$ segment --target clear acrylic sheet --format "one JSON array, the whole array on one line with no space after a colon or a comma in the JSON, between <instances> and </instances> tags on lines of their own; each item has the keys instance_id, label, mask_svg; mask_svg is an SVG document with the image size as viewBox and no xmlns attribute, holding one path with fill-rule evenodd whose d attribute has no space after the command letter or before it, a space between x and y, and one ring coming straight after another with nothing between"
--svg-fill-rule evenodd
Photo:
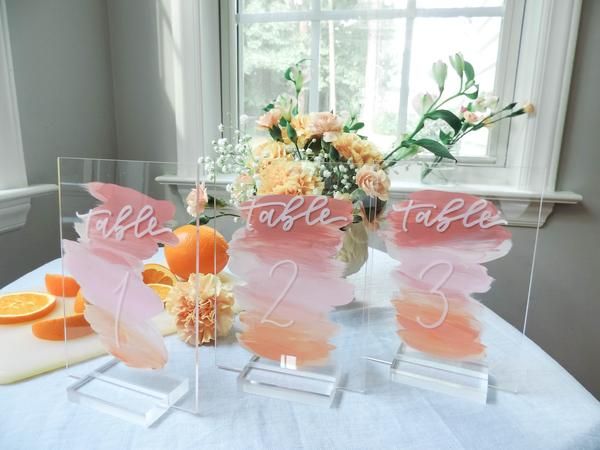
<instances>
[{"instance_id":1,"label":"clear acrylic sheet","mask_svg":"<svg viewBox=\"0 0 600 450\"><path fill-rule=\"evenodd\" d=\"M197 220L186 212L185 195L197 181L196 169L171 163L64 158L59 158L59 172L62 268L64 275L71 275L77 280L86 303L84 316L90 325L77 328L69 326L74 313L81 312L82 305L76 306L76 297L61 298L65 318L64 359L74 383L68 389L69 399L149 427L172 408L197 414L200 410L199 381L199 348L182 341L177 335L178 323L173 313L167 311L165 300L141 279L144 264L155 263L167 266L164 248L178 244L178 239L171 230ZM188 315L187 332L191 339L198 335L197 295L192 292L187 299ZM192 276L197 266L197 236L191 235L188 239L187 263ZM188 186L168 184L164 180L188 174ZM188 281L180 277L176 283Z\"/></svg>"},{"instance_id":2,"label":"clear acrylic sheet","mask_svg":"<svg viewBox=\"0 0 600 450\"><path fill-rule=\"evenodd\" d=\"M369 295L366 280L369 265L365 261L368 251L366 230L356 227L351 199L313 195L309 187L306 192L292 193L284 191L285 180L276 180L271 187L265 178L257 195L243 200L239 205L226 208L223 212L240 218L222 216L213 224L229 243L229 263L226 270L234 279L237 314L231 331L216 340L216 364L219 368L238 372L239 391L326 406L334 405L337 394L344 390L363 392L365 388L365 373L364 346L366 334L366 304ZM281 160L270 164L288 165L289 176L295 176L296 165L312 163ZM312 166L311 170L336 172L344 164ZM349 264L338 258L343 248L357 254ZM225 181L212 184L211 189L222 194ZM326 180L323 192L331 188ZM353 242L345 243L347 237Z\"/></svg>"},{"instance_id":3,"label":"clear acrylic sheet","mask_svg":"<svg viewBox=\"0 0 600 450\"><path fill-rule=\"evenodd\" d=\"M421 182L424 163L399 163L394 170L405 194L394 194L377 220L377 227L370 233L372 266L369 312L369 349L366 355L370 362L368 381L371 387L391 381L485 403L489 398L488 387L516 392L525 375L522 369L521 354L530 297L546 173L542 168L444 166L434 170ZM533 191L519 189L519 180L526 178ZM528 223L533 219L533 230L513 226L525 223L525 215ZM515 192L509 202L504 192L512 185ZM527 262L528 270L522 271L523 261ZM504 185L502 190L493 187L499 183Z\"/></svg>"}]
</instances>

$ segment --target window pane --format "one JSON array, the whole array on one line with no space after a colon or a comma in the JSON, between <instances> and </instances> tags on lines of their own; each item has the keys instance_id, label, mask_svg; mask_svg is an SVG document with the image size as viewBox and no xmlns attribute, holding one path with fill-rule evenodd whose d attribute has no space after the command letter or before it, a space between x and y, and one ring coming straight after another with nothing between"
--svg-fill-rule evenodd
<instances>
[{"instance_id":1,"label":"window pane","mask_svg":"<svg viewBox=\"0 0 600 450\"><path fill-rule=\"evenodd\" d=\"M385 8L402 9L406 8L407 4L407 0L321 0L321 9L362 9L366 10L371 9L381 9Z\"/></svg>"},{"instance_id":2,"label":"window pane","mask_svg":"<svg viewBox=\"0 0 600 450\"><path fill-rule=\"evenodd\" d=\"M266 12L289 11L294 11L309 10L311 2L310 0L240 0L240 12L255 12L259 13Z\"/></svg>"},{"instance_id":3,"label":"window pane","mask_svg":"<svg viewBox=\"0 0 600 450\"><path fill-rule=\"evenodd\" d=\"M265 105L280 93L292 93L289 83L284 80L283 73L287 67L300 60L310 57L310 22L281 22L277 23L259 23L240 26L240 35L242 42L241 68L243 72L240 88L240 114L246 114L252 117L258 116ZM301 99L301 108L307 109L307 96L303 95Z\"/></svg>"},{"instance_id":4,"label":"window pane","mask_svg":"<svg viewBox=\"0 0 600 450\"><path fill-rule=\"evenodd\" d=\"M448 55L461 51L466 59L474 66L477 80L480 84L480 92L493 92L499 41L502 18L498 17L472 18L456 17L454 18L416 18L414 25L414 29L409 88L409 100L419 93L428 91L433 94L437 94L437 88L430 76L432 62L440 59L448 63ZM487 130L481 130L468 136L460 142L459 155L486 156ZM458 77L449 64L445 95L455 93L458 89ZM413 127L419 117L409 105L408 116L408 127ZM450 103L451 109L458 109L462 102Z\"/></svg>"},{"instance_id":5,"label":"window pane","mask_svg":"<svg viewBox=\"0 0 600 450\"><path fill-rule=\"evenodd\" d=\"M417 8L458 8L481 7L495 7L502 6L504 2L503 0L434 0L417 0Z\"/></svg>"},{"instance_id":6,"label":"window pane","mask_svg":"<svg viewBox=\"0 0 600 450\"><path fill-rule=\"evenodd\" d=\"M400 100L402 61L405 32L405 19L392 19L394 20L368 21L351 20L345 21L323 21L321 27L319 110L333 110L337 112L360 110L360 118L366 125L364 132L379 146L384 150L388 150L396 138Z\"/></svg>"}]
</instances>

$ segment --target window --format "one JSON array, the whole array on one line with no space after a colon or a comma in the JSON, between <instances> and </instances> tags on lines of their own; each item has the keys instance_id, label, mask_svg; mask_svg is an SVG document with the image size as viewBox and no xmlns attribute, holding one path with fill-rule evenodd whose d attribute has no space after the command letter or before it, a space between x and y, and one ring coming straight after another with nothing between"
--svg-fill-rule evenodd
<instances>
[{"instance_id":1,"label":"window","mask_svg":"<svg viewBox=\"0 0 600 450\"><path fill-rule=\"evenodd\" d=\"M410 102L418 93L433 89L428 75L432 62L439 59L446 60L448 56L460 50L475 65L481 92L493 92L508 100L513 97L514 84L505 83L505 77L514 81L518 41L509 40L506 31L522 24L523 2L487 0L241 0L237 3L238 43L238 112L255 118L266 101L287 88L281 76L283 68L303 58L310 58L310 88L303 100L304 111L333 110L337 112L360 109L360 118L366 125L365 134L383 150L391 149L398 136L414 126L418 118ZM499 139L498 133L508 134L508 126L494 129L495 136L489 136L487 130L470 135L454 149L463 161L495 162L504 158L506 139Z\"/></svg>"},{"instance_id":2,"label":"window","mask_svg":"<svg viewBox=\"0 0 600 450\"><path fill-rule=\"evenodd\" d=\"M181 100L182 116L176 123L184 129L202 128L201 146L185 140L178 141L178 158L192 161L209 148L216 134L213 122L218 115L224 124L235 124L240 114L257 117L263 104L286 88L280 72L289 64L308 57L311 71L310 89L301 100L306 111L333 109L340 112L360 105L369 136L385 151L415 119L411 105L412 96L425 88L431 63L460 49L473 62L483 91L493 91L506 102L515 99L532 102L536 108L535 116L528 120L516 120L461 142L458 152L459 163L453 178L478 195L502 200L504 204L521 211L528 201L530 214L522 217L519 226L537 224L537 203L543 195L542 223L557 203L578 203L582 196L571 192L556 192L555 186L582 0L220 0L216 3L199 1L196 11L181 12L180 19L169 22L182 27L182 47L177 54L182 60L181 74L192 74L181 82L180 97L202 107L196 113ZM392 194L401 196L413 188L397 177L392 182ZM220 76L203 73L220 67ZM219 24L220 39L214 39L215 24ZM198 35L199 41L185 44L191 35ZM195 63L200 53L201 64Z\"/></svg>"}]
</instances>

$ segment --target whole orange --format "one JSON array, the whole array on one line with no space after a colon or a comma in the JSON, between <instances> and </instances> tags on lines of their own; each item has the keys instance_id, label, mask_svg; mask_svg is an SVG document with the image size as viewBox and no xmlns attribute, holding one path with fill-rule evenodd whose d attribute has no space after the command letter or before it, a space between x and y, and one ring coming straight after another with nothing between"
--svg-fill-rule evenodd
<instances>
[{"instance_id":1,"label":"whole orange","mask_svg":"<svg viewBox=\"0 0 600 450\"><path fill-rule=\"evenodd\" d=\"M171 271L180 278L187 281L190 275L196 271L196 258L197 236L199 240L198 250L199 248L199 272L204 274L211 273L218 273L224 269L227 264L229 258L228 253L228 244L225 239L218 231L211 227L204 225L197 228L193 225L184 225L174 230L174 234L179 238L179 243L174 246L165 246L164 252L167 263Z\"/></svg>"}]
</instances>

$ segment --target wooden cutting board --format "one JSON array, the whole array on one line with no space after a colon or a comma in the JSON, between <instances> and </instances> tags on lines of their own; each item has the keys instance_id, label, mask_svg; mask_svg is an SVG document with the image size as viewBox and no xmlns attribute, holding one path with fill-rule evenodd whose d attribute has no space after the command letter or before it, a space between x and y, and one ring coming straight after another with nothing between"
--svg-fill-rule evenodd
<instances>
[{"instance_id":1,"label":"wooden cutting board","mask_svg":"<svg viewBox=\"0 0 600 450\"><path fill-rule=\"evenodd\" d=\"M106 353L96 334L70 340L66 346L64 341L48 341L39 339L33 335L31 328L34 321L24 323L7 325L0 325L0 384L8 384L59 368L64 368L68 360L70 365L97 357ZM20 291L29 291L46 292L44 285L44 277L46 273L61 273L60 258L46 264L0 290L1 294ZM167 335L175 332L175 327L173 319L168 313L164 312L153 319L163 334ZM74 298L57 299L57 305L52 313L38 320L63 316L63 301L68 314L73 312Z\"/></svg>"}]
</instances>

